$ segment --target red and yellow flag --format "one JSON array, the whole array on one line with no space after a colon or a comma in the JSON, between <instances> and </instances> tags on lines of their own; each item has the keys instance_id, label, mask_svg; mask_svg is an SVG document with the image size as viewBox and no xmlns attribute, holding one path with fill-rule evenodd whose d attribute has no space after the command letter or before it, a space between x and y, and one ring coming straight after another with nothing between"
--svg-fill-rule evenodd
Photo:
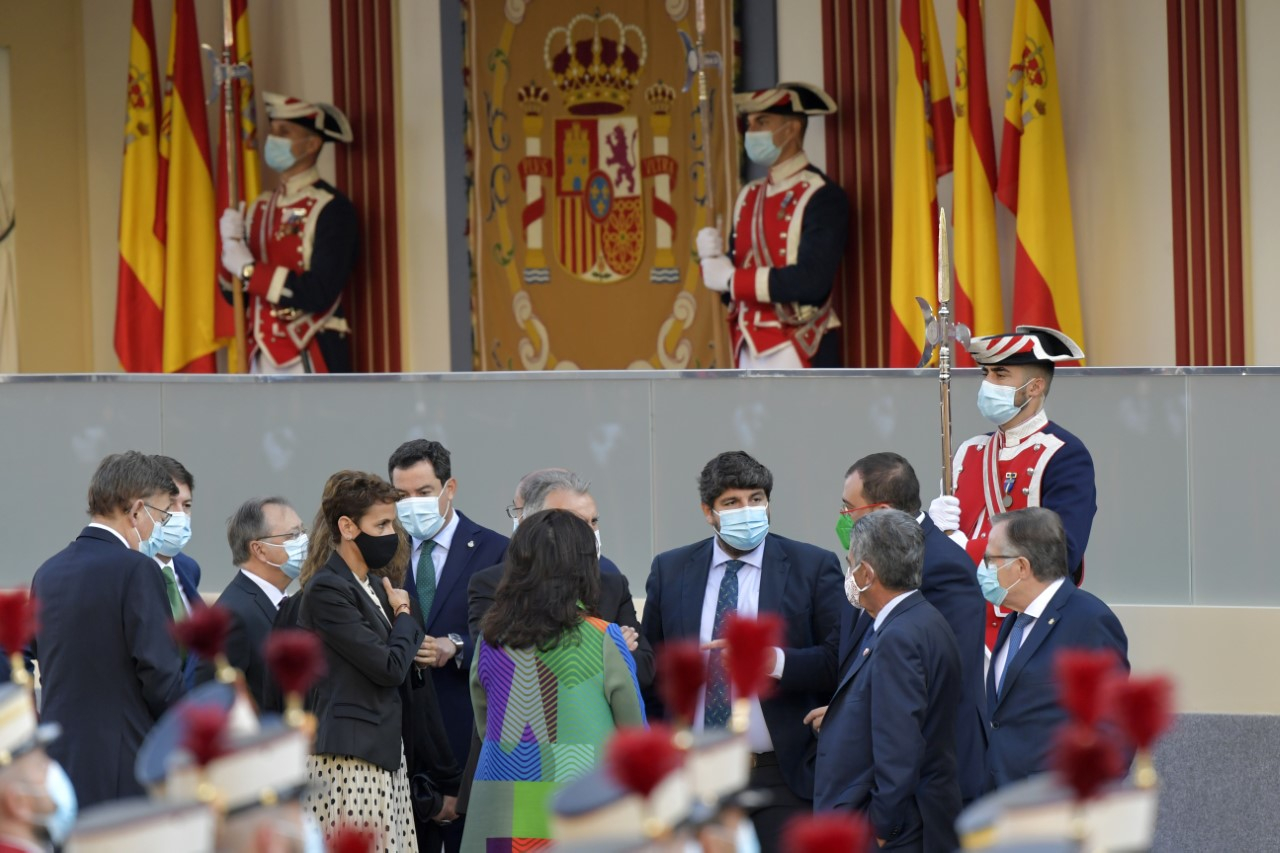
<instances>
[{"instance_id":1,"label":"red and yellow flag","mask_svg":"<svg viewBox=\"0 0 1280 853\"><path fill-rule=\"evenodd\" d=\"M115 350L123 368L129 372L161 372L163 365L165 246L155 231L159 178L158 136L160 132L159 105L164 83L157 75L154 27L150 0L133 0L119 230L118 292L114 336Z\"/></svg>"},{"instance_id":2,"label":"red and yellow flag","mask_svg":"<svg viewBox=\"0 0 1280 853\"><path fill-rule=\"evenodd\" d=\"M163 371L212 372L217 368L213 355L219 346L215 335L214 312L217 264L213 182L210 164L210 148L197 24L193 0L175 0L170 36L160 152L162 177L157 207L163 214L163 233L166 250L163 306Z\"/></svg>"},{"instance_id":3,"label":"red and yellow flag","mask_svg":"<svg viewBox=\"0 0 1280 853\"><path fill-rule=\"evenodd\" d=\"M1057 328L1084 347L1061 106L1049 0L1018 0L1015 10L998 189L999 201L1017 216L1013 322Z\"/></svg>"},{"instance_id":4,"label":"red and yellow flag","mask_svg":"<svg viewBox=\"0 0 1280 853\"><path fill-rule=\"evenodd\" d=\"M237 190L235 197L237 201L253 202L261 188L253 82L251 77L233 79L233 99L238 117L239 139L230 152L236 160ZM252 53L249 26L248 0L231 0L231 11L234 28L234 43L230 58L232 62L252 68ZM235 373L242 353L236 353L234 345L234 317L231 305L220 296L215 299L216 334L220 344L228 347L230 372ZM227 171L228 147L226 122L220 119L217 164L217 199L216 210L219 215L232 203ZM219 99L219 116L225 116L225 89ZM222 246L218 235L218 252Z\"/></svg>"},{"instance_id":5,"label":"red and yellow flag","mask_svg":"<svg viewBox=\"0 0 1280 853\"><path fill-rule=\"evenodd\" d=\"M914 297L923 296L931 305L936 302L937 246L937 179L952 169L953 116L946 73L932 0L901 0L897 58L891 264L891 302L889 367L916 367L923 350L925 329Z\"/></svg>"},{"instance_id":6,"label":"red and yellow flag","mask_svg":"<svg viewBox=\"0 0 1280 853\"><path fill-rule=\"evenodd\" d=\"M995 213L996 159L986 67L983 20L983 0L958 0L955 106L956 116L953 216L954 254L956 281L953 310L957 320L966 323L975 335L996 334L1003 330L1003 311ZM966 352L964 364L970 363Z\"/></svg>"}]
</instances>

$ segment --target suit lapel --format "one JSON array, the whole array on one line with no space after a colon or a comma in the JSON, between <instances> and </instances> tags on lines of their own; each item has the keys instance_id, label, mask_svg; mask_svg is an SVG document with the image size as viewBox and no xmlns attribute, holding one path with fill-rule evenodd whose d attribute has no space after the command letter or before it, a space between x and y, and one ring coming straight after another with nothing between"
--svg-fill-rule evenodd
<instances>
[{"instance_id":1,"label":"suit lapel","mask_svg":"<svg viewBox=\"0 0 1280 853\"><path fill-rule=\"evenodd\" d=\"M384 638L388 637L390 632L388 621L385 617L385 610L381 614L365 589L339 555L335 551L326 566L341 576L352 586L357 604L366 618ZM378 598L381 603L384 599L385 593ZM375 588L375 594L379 591L376 585L370 584Z\"/></svg>"},{"instance_id":2,"label":"suit lapel","mask_svg":"<svg viewBox=\"0 0 1280 853\"><path fill-rule=\"evenodd\" d=\"M843 672L854 651L859 650L861 640L868 628L872 625L874 620L862 610L857 608L851 608L842 615L842 626L838 668L838 672Z\"/></svg>"},{"instance_id":3,"label":"suit lapel","mask_svg":"<svg viewBox=\"0 0 1280 853\"><path fill-rule=\"evenodd\" d=\"M1075 589L1068 578L1062 585L1036 620L1013 659L1009 664L1000 688L997 704L1009 692L1009 688L1015 681L1025 666L1058 623L1059 612L1066 600Z\"/></svg>"},{"instance_id":4,"label":"suit lapel","mask_svg":"<svg viewBox=\"0 0 1280 853\"><path fill-rule=\"evenodd\" d=\"M874 648L867 645L865 641L874 621L868 615L862 614L866 621L865 625L860 625L862 632L853 648L860 650L851 659L851 663L839 682L835 693L839 694L850 684L857 673L874 653Z\"/></svg>"},{"instance_id":5,"label":"suit lapel","mask_svg":"<svg viewBox=\"0 0 1280 853\"><path fill-rule=\"evenodd\" d=\"M789 558L778 539L772 535L767 535L762 556L762 568L758 606L758 613L770 612L785 616L783 604L787 581L791 568Z\"/></svg>"},{"instance_id":6,"label":"suit lapel","mask_svg":"<svg viewBox=\"0 0 1280 853\"><path fill-rule=\"evenodd\" d=\"M455 510L459 520L448 549L444 566L440 574L430 613L424 619L424 626L430 634L429 628L442 609L443 604L466 573L467 566L475 551L474 542L480 528L468 519L459 511Z\"/></svg>"},{"instance_id":7,"label":"suit lapel","mask_svg":"<svg viewBox=\"0 0 1280 853\"><path fill-rule=\"evenodd\" d=\"M680 575L681 582L680 611L682 618L679 635L696 639L700 636L703 603L709 574L712 551L712 540L708 539L698 545L691 550Z\"/></svg>"},{"instance_id":8,"label":"suit lapel","mask_svg":"<svg viewBox=\"0 0 1280 853\"><path fill-rule=\"evenodd\" d=\"M233 584L249 595L268 620L273 622L278 611L264 591L240 570L233 580Z\"/></svg>"}]
</instances>

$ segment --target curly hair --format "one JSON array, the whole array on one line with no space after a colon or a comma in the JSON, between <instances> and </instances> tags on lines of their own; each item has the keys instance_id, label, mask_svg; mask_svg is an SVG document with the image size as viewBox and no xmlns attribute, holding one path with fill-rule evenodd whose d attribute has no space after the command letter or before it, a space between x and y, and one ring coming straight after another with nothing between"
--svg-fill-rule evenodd
<instances>
[{"instance_id":1,"label":"curly hair","mask_svg":"<svg viewBox=\"0 0 1280 853\"><path fill-rule=\"evenodd\" d=\"M564 510L543 510L523 519L517 528L506 553L503 578L495 592L495 602L481 621L481 632L489 644L546 651L556 648L585 617L597 611L599 596L599 566L594 535L591 526L574 514Z\"/></svg>"},{"instance_id":2,"label":"curly hair","mask_svg":"<svg viewBox=\"0 0 1280 853\"><path fill-rule=\"evenodd\" d=\"M720 454L706 464L699 475L698 486L701 503L707 506L714 506L716 500L728 489L759 489L765 492L766 500L770 497L774 479L769 469L744 451L731 451Z\"/></svg>"}]
</instances>

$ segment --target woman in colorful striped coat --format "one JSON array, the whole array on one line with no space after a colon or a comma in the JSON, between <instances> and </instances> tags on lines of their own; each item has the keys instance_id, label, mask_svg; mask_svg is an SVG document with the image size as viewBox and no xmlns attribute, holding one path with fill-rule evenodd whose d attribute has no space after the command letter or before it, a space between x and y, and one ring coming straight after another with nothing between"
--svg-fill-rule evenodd
<instances>
[{"instance_id":1,"label":"woman in colorful striped coat","mask_svg":"<svg viewBox=\"0 0 1280 853\"><path fill-rule=\"evenodd\" d=\"M507 550L505 575L483 622L470 680L476 723L482 746L474 778L462 849L479 853L536 848L536 839L550 839L550 799L559 787L600 765L604 745L616 727L642 725L645 717L633 660L618 626L594 617L599 587L598 552L590 525L568 511L546 510L522 519Z\"/></svg>"}]
</instances>

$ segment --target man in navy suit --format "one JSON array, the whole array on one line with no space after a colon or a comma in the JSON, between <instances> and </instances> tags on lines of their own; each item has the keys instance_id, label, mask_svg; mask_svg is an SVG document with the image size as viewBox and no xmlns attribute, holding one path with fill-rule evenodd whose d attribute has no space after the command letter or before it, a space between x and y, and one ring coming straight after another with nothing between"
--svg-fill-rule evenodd
<instances>
[{"instance_id":1,"label":"man in navy suit","mask_svg":"<svg viewBox=\"0 0 1280 853\"><path fill-rule=\"evenodd\" d=\"M894 508L915 518L925 533L923 570L919 590L926 600L943 616L955 636L960 657L964 700L957 718L956 749L962 800L967 803L986 792L984 661L985 657L984 626L986 603L977 582L974 566L964 549L945 535L922 510L918 478L909 462L897 453L883 452L860 458L847 472L843 490L841 514L850 526L877 508ZM851 628L857 614L850 613L845 620ZM846 548L848 533L840 532Z\"/></svg>"},{"instance_id":2,"label":"man in navy suit","mask_svg":"<svg viewBox=\"0 0 1280 853\"><path fill-rule=\"evenodd\" d=\"M1046 769L1054 733L1069 717L1058 701L1054 667L1055 656L1063 649L1111 649L1127 671L1127 637L1116 615L1100 599L1070 583L1067 537L1062 521L1053 510L1035 507L1004 513L996 517L989 536L984 565L979 571L984 593L993 604L1012 610L1017 617L1003 620L985 683L989 721L987 762L990 788L995 789Z\"/></svg>"},{"instance_id":3,"label":"man in navy suit","mask_svg":"<svg viewBox=\"0 0 1280 853\"><path fill-rule=\"evenodd\" d=\"M784 621L784 649L772 650L772 673L778 688L769 698L752 700L747 736L753 755L749 787L769 793L772 802L750 813L764 851L778 850L782 825L791 817L812 810L814 737L804 720L805 712L828 698L811 687L824 673L823 642L838 624L843 601L840 569L832 552L769 533L769 498L774 480L768 468L743 451L722 453L705 465L698 480L702 512L716 536L656 555L648 578L641 632L656 651L668 640L695 640L719 646L725 619L732 611L747 616L773 612ZM720 651L713 647L709 657L709 681L693 722L695 730L725 728L729 721L730 695ZM646 695L651 717L662 706Z\"/></svg>"},{"instance_id":4,"label":"man in navy suit","mask_svg":"<svg viewBox=\"0 0 1280 853\"><path fill-rule=\"evenodd\" d=\"M850 602L864 609L852 636L842 643L841 654L848 662L822 723L816 764L815 809L864 811L884 849L949 853L959 845L953 824L962 807L956 761L956 719L963 695L960 657L952 631L943 617L920 592L926 535L916 518L891 508L866 514L852 530L845 590Z\"/></svg>"},{"instance_id":5,"label":"man in navy suit","mask_svg":"<svg viewBox=\"0 0 1280 853\"><path fill-rule=\"evenodd\" d=\"M436 644L433 675L440 711L456 765L466 765L474 723L469 683L469 671L473 652L469 640L467 593L471 577L479 570L502 561L509 538L472 522L453 506L458 484L453 477L449 451L438 442L415 438L395 449L388 462L389 477L393 485L408 495L398 506L400 521L412 538L411 562L403 587L409 592L413 616L421 622L429 640ZM455 820L442 834L447 853L456 853L461 844L463 820Z\"/></svg>"},{"instance_id":6,"label":"man in navy suit","mask_svg":"<svg viewBox=\"0 0 1280 853\"><path fill-rule=\"evenodd\" d=\"M31 592L39 603L40 622L32 651L40 666L43 686L42 720L61 724L63 736L48 748L49 755L63 765L73 782L81 807L144 793L134 776L136 754L146 732L183 691L178 651L170 634L170 611L163 579L154 561L137 550L144 543L156 543L168 513L164 508L177 490L169 473L154 457L131 451L106 457L93 475L88 494L91 522L70 545L44 563L35 573Z\"/></svg>"},{"instance_id":7,"label":"man in navy suit","mask_svg":"<svg viewBox=\"0 0 1280 853\"><path fill-rule=\"evenodd\" d=\"M163 539L154 556L165 579L166 591L169 595L173 617L177 621L184 619L194 610L206 606L198 591L201 574L200 564L183 552L192 535L192 517L194 478L188 469L179 461L169 456L157 455L156 458L170 474L178 491L172 498L166 508L171 515L163 530ZM203 662L195 655L185 655L183 666L184 689L191 689L198 680L197 670Z\"/></svg>"}]
</instances>

